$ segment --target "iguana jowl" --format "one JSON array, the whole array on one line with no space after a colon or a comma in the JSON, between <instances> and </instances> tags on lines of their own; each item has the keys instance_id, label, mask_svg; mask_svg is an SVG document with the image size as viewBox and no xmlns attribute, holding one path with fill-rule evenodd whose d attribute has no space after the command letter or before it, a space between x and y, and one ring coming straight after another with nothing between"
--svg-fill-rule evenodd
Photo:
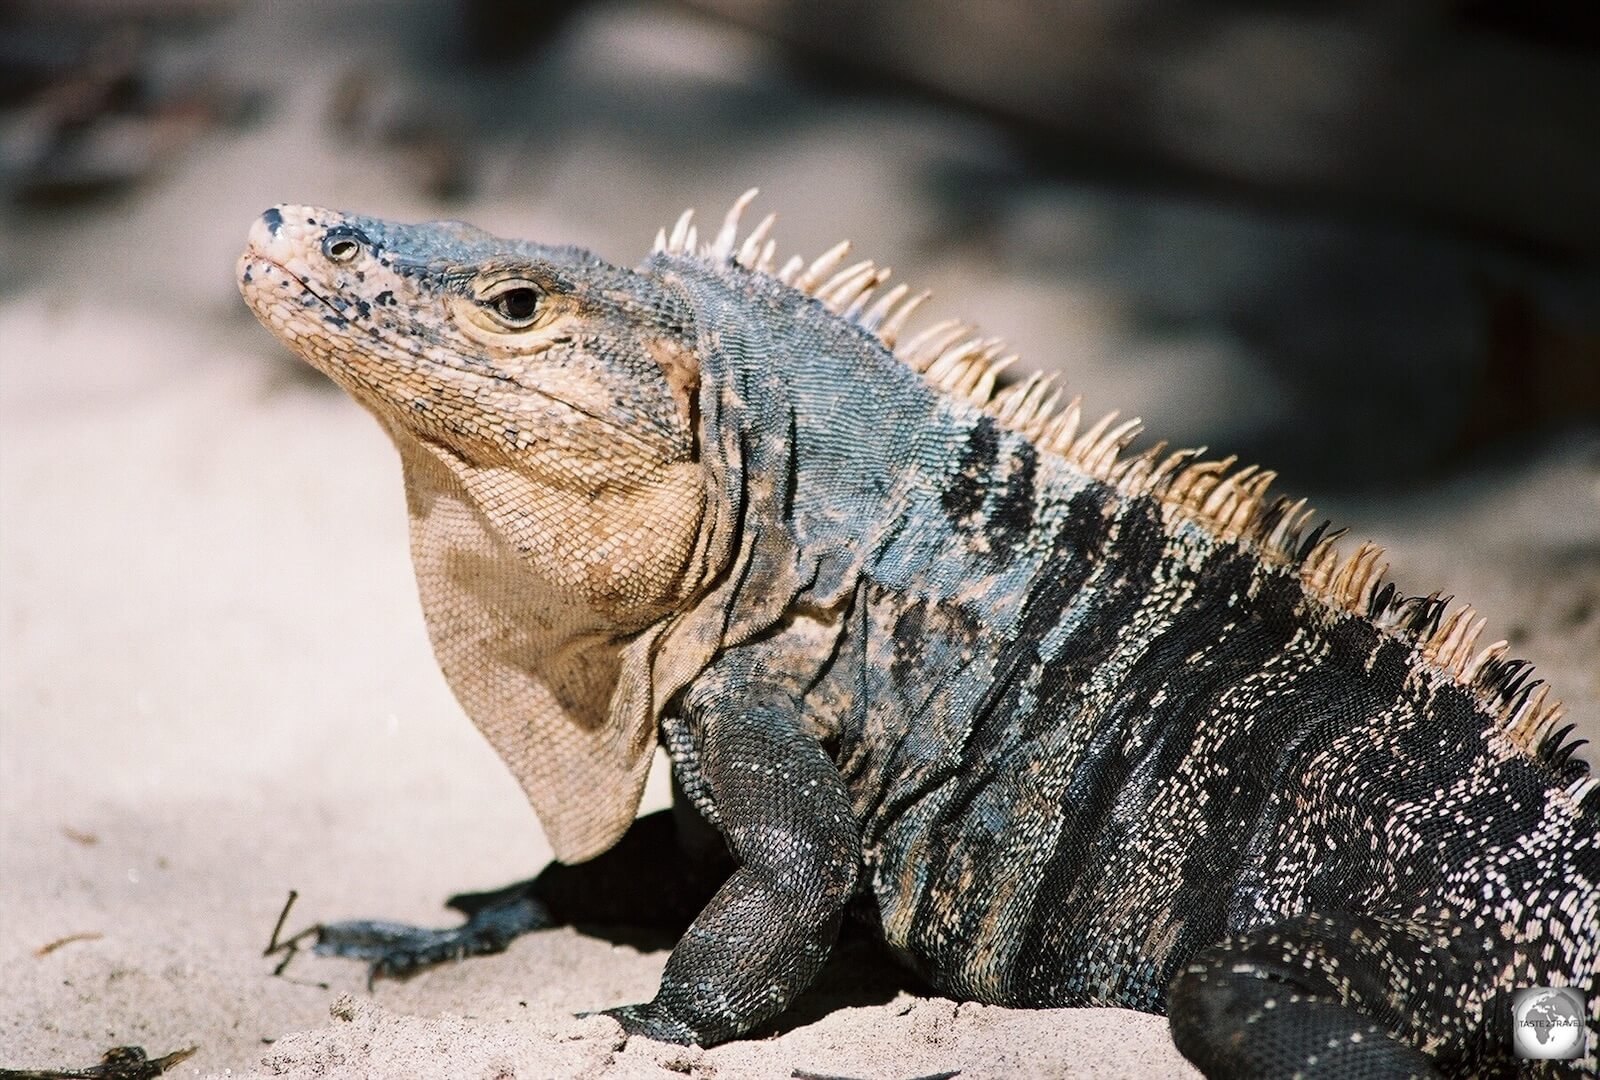
<instances>
[{"instance_id":1,"label":"iguana jowl","mask_svg":"<svg viewBox=\"0 0 1600 1080\"><path fill-rule=\"evenodd\" d=\"M501 945L516 932L569 919L688 922L651 1003L610 1010L631 1033L706 1044L738 1036L783 1010L825 962L849 901L934 985L956 998L1023 1006L1107 1004L1168 1013L1179 1048L1210 1075L1420 1075L1510 1070L1510 992L1519 985L1568 984L1588 989L1589 1069L1600 1041L1600 794L1559 725L1561 710L1502 643L1478 647L1483 620L1438 598L1398 597L1370 544L1343 558L1303 504L1264 494L1273 475L1185 450L1122 454L1138 425L1109 417L1090 425L1039 376L995 393L1003 346L949 321L900 342L920 301L868 261L840 269L846 248L777 266L768 218L742 240L736 229L750 192L703 245L686 215L636 270L615 267L582 250L502 240L458 223L401 225L320 209L281 205L257 221L239 268L243 294L262 322L376 416L402 453L421 601L440 663L460 701L524 785L562 862L523 886L454 900L469 922L442 932L354 922L325 928L322 947L394 970ZM632 819L658 736L689 814ZM716 827L726 851L693 831L696 819Z\"/></svg>"}]
</instances>

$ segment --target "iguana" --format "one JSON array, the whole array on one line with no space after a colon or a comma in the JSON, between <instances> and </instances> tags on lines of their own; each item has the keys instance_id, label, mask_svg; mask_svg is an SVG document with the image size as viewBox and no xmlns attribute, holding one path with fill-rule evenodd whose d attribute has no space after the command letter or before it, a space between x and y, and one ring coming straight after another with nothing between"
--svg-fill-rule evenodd
<instances>
[{"instance_id":1,"label":"iguana","mask_svg":"<svg viewBox=\"0 0 1600 1080\"><path fill-rule=\"evenodd\" d=\"M1094 423L1038 374L997 391L1005 346L954 320L906 334L925 293L912 293L870 261L843 266L848 245L778 265L770 216L741 238L745 194L705 243L687 212L634 270L581 250L500 239L456 221L407 226L318 208L280 205L256 221L239 268L242 292L261 322L375 415L401 452L420 598L437 658L458 699L524 786L559 860L531 882L451 901L470 918L448 931L359 922L324 926L319 949L370 960L379 974L504 945L517 932L571 920L686 924L651 1002L606 1010L631 1034L707 1045L742 1035L784 1010L826 961L848 908L939 991L959 999L1018 1006L1113 1005L1167 1014L1178 1048L1210 1076L1389 1076L1509 1072L1512 989L1545 983L1585 988L1590 1071L1600 1042L1600 797L1551 696L1501 641L1481 648L1482 617L1439 596L1400 597L1372 544L1344 556L1303 502L1265 494L1274 474L1189 449L1125 452L1139 425L1110 415ZM679 808L633 821L656 740L669 752Z\"/></svg>"}]
</instances>

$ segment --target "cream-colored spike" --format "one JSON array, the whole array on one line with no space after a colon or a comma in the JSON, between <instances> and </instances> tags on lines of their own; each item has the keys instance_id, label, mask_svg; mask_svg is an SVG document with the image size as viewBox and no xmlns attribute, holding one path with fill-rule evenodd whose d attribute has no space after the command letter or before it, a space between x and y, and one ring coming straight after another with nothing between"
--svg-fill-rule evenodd
<instances>
[{"instance_id":1,"label":"cream-colored spike","mask_svg":"<svg viewBox=\"0 0 1600 1080\"><path fill-rule=\"evenodd\" d=\"M877 272L877 267L870 261L862 261L838 272L814 290L813 295L829 309L839 313L867 282L871 280Z\"/></svg>"},{"instance_id":2,"label":"cream-colored spike","mask_svg":"<svg viewBox=\"0 0 1600 1080\"><path fill-rule=\"evenodd\" d=\"M996 337L984 339L981 355L985 363L993 363L1003 353L1006 346L1003 339Z\"/></svg>"},{"instance_id":3,"label":"cream-colored spike","mask_svg":"<svg viewBox=\"0 0 1600 1080\"><path fill-rule=\"evenodd\" d=\"M931 295L930 290L924 290L905 300L898 309L889 315L877 333L888 349L894 349L898 339L913 314Z\"/></svg>"},{"instance_id":4,"label":"cream-colored spike","mask_svg":"<svg viewBox=\"0 0 1600 1080\"><path fill-rule=\"evenodd\" d=\"M1086 466L1089 456L1101 437L1111 426L1120 414L1118 410L1113 410L1105 415L1078 438L1066 456L1081 466Z\"/></svg>"},{"instance_id":5,"label":"cream-colored spike","mask_svg":"<svg viewBox=\"0 0 1600 1080\"><path fill-rule=\"evenodd\" d=\"M1390 565L1383 557L1385 553L1383 548L1375 544L1367 544L1368 553L1361 567L1352 575L1349 595L1352 606L1364 614L1369 607L1379 585L1388 571Z\"/></svg>"},{"instance_id":6,"label":"cream-colored spike","mask_svg":"<svg viewBox=\"0 0 1600 1080\"><path fill-rule=\"evenodd\" d=\"M998 339L986 339L979 342L976 351L968 355L946 381L946 386L953 394L980 406L987 405L993 389L991 380L988 393L980 395L979 391L987 373L993 369L998 354L1003 347L1003 343Z\"/></svg>"},{"instance_id":7,"label":"cream-colored spike","mask_svg":"<svg viewBox=\"0 0 1600 1080\"><path fill-rule=\"evenodd\" d=\"M1459 674L1471 660L1478 641L1488 622L1487 618L1480 617L1473 623L1464 636L1462 641L1449 659L1449 668Z\"/></svg>"},{"instance_id":8,"label":"cream-colored spike","mask_svg":"<svg viewBox=\"0 0 1600 1080\"><path fill-rule=\"evenodd\" d=\"M1186 465L1174 476L1165 498L1174 503L1196 505L1218 483L1218 478L1229 470L1237 460L1236 456L1231 455L1224 459L1198 462Z\"/></svg>"},{"instance_id":9,"label":"cream-colored spike","mask_svg":"<svg viewBox=\"0 0 1600 1080\"><path fill-rule=\"evenodd\" d=\"M1247 529L1261 511L1261 494L1272 479L1271 473L1261 473L1246 475L1256 468L1252 466L1229 477L1227 484L1227 498L1217 501L1215 492L1207 502L1208 508L1216 501L1212 519L1221 534L1228 537L1237 537Z\"/></svg>"},{"instance_id":10,"label":"cream-colored spike","mask_svg":"<svg viewBox=\"0 0 1600 1080\"><path fill-rule=\"evenodd\" d=\"M1552 704L1544 716L1535 726L1530 735L1531 746L1536 747L1555 732L1565 716L1565 706L1558 701Z\"/></svg>"},{"instance_id":11,"label":"cream-colored spike","mask_svg":"<svg viewBox=\"0 0 1600 1080\"><path fill-rule=\"evenodd\" d=\"M1225 471L1220 470L1214 473L1201 474L1194 477L1184 501L1190 512L1198 515L1205 499L1212 490L1222 483Z\"/></svg>"},{"instance_id":12,"label":"cream-colored spike","mask_svg":"<svg viewBox=\"0 0 1600 1080\"><path fill-rule=\"evenodd\" d=\"M666 250L670 253L679 254L688 253L691 249L687 241L690 225L694 212L693 208L685 210L676 221L668 238Z\"/></svg>"},{"instance_id":13,"label":"cream-colored spike","mask_svg":"<svg viewBox=\"0 0 1600 1080\"><path fill-rule=\"evenodd\" d=\"M1064 456L1068 454L1073 443L1081 417L1081 396L1074 396L1065 408L1046 424L1040 440L1042 448Z\"/></svg>"},{"instance_id":14,"label":"cream-colored spike","mask_svg":"<svg viewBox=\"0 0 1600 1080\"><path fill-rule=\"evenodd\" d=\"M1168 447L1167 441L1160 441L1138 454L1119 461L1109 473L1109 481L1130 496L1145 495L1149 490L1156 463Z\"/></svg>"},{"instance_id":15,"label":"cream-colored spike","mask_svg":"<svg viewBox=\"0 0 1600 1080\"><path fill-rule=\"evenodd\" d=\"M1093 475L1104 476L1114 464L1122 449L1137 436L1142 429L1142 421L1138 418L1131 418L1104 434L1091 450L1087 465Z\"/></svg>"},{"instance_id":16,"label":"cream-colored spike","mask_svg":"<svg viewBox=\"0 0 1600 1080\"><path fill-rule=\"evenodd\" d=\"M1261 508L1259 500L1253 497L1247 492L1241 491L1237 502L1233 505L1230 513L1219 521L1219 525L1223 534L1232 537L1242 535L1255 519Z\"/></svg>"},{"instance_id":17,"label":"cream-colored spike","mask_svg":"<svg viewBox=\"0 0 1600 1080\"><path fill-rule=\"evenodd\" d=\"M664 228L658 228L652 247L652 253L659 253L666 252L668 244L667 235Z\"/></svg>"},{"instance_id":18,"label":"cream-colored spike","mask_svg":"<svg viewBox=\"0 0 1600 1080\"><path fill-rule=\"evenodd\" d=\"M914 370L925 373L932 364L955 342L973 329L970 325L954 319L948 319L933 324L908 341L897 353L900 359Z\"/></svg>"},{"instance_id":19,"label":"cream-colored spike","mask_svg":"<svg viewBox=\"0 0 1600 1080\"><path fill-rule=\"evenodd\" d=\"M859 324L864 311L872 300L876 291L891 274L890 268L879 266L849 302L842 299L836 301L843 317L847 320Z\"/></svg>"},{"instance_id":20,"label":"cream-colored spike","mask_svg":"<svg viewBox=\"0 0 1600 1080\"><path fill-rule=\"evenodd\" d=\"M1235 523L1242 513L1247 517L1251 508L1250 503L1235 485L1229 489L1229 496L1218 508L1215 514L1210 520L1215 530L1222 536L1231 538L1237 534Z\"/></svg>"},{"instance_id":21,"label":"cream-colored spike","mask_svg":"<svg viewBox=\"0 0 1600 1080\"><path fill-rule=\"evenodd\" d=\"M793 285L797 276L805 265L803 258L797 254L789 258L776 276L779 281L787 285Z\"/></svg>"},{"instance_id":22,"label":"cream-colored spike","mask_svg":"<svg viewBox=\"0 0 1600 1080\"><path fill-rule=\"evenodd\" d=\"M994 394L988 413L998 422L1007 427L1012 427L1011 421L1020 400L1028 391L1041 380L1041 373L1036 372L1029 375L1023 382L1014 384Z\"/></svg>"},{"instance_id":23,"label":"cream-colored spike","mask_svg":"<svg viewBox=\"0 0 1600 1080\"><path fill-rule=\"evenodd\" d=\"M1053 376L1050 376L1036 393L1034 403L1025 403L1020 412L1028 418L1020 422L1018 428L1030 441L1039 442L1048 423L1054 416L1065 391L1060 388L1053 388ZM1011 354L1010 361L1020 360L1019 354Z\"/></svg>"},{"instance_id":24,"label":"cream-colored spike","mask_svg":"<svg viewBox=\"0 0 1600 1080\"><path fill-rule=\"evenodd\" d=\"M770 274L773 270L777 247L776 241L769 239L764 244L754 268L761 272Z\"/></svg>"},{"instance_id":25,"label":"cream-colored spike","mask_svg":"<svg viewBox=\"0 0 1600 1080\"><path fill-rule=\"evenodd\" d=\"M768 213L745 239L738 252L737 260L742 266L758 268L761 254L777 218L776 213Z\"/></svg>"},{"instance_id":26,"label":"cream-colored spike","mask_svg":"<svg viewBox=\"0 0 1600 1080\"><path fill-rule=\"evenodd\" d=\"M955 397L972 403L973 393L982 375L984 368L981 356L971 356L956 367L945 386L946 391Z\"/></svg>"},{"instance_id":27,"label":"cream-colored spike","mask_svg":"<svg viewBox=\"0 0 1600 1080\"><path fill-rule=\"evenodd\" d=\"M857 320L858 324L869 331L876 331L891 311L909 293L909 286L903 282L894 286L878 298Z\"/></svg>"},{"instance_id":28,"label":"cream-colored spike","mask_svg":"<svg viewBox=\"0 0 1600 1080\"><path fill-rule=\"evenodd\" d=\"M719 260L726 261L732 258L741 217L750 203L759 194L759 189L752 187L739 196L726 214L719 230L710 246L708 254Z\"/></svg>"},{"instance_id":29,"label":"cream-colored spike","mask_svg":"<svg viewBox=\"0 0 1600 1080\"><path fill-rule=\"evenodd\" d=\"M1238 500L1238 491L1231 476L1217 477L1216 483L1202 497L1196 496L1191 504L1193 510L1201 519L1215 523L1218 519L1230 515Z\"/></svg>"},{"instance_id":30,"label":"cream-colored spike","mask_svg":"<svg viewBox=\"0 0 1600 1080\"><path fill-rule=\"evenodd\" d=\"M1271 471L1263 471L1242 488L1241 505L1231 525L1235 531L1241 533L1256 526L1266 506L1266 492L1276 478L1276 474Z\"/></svg>"},{"instance_id":31,"label":"cream-colored spike","mask_svg":"<svg viewBox=\"0 0 1600 1080\"><path fill-rule=\"evenodd\" d=\"M994 396L991 414L1001 424L1020 430L1025 424L1028 418L1023 412L1024 404L1032 400L1035 394L1046 382L1048 377L1040 372L1035 372L1022 381L1003 390Z\"/></svg>"},{"instance_id":32,"label":"cream-colored spike","mask_svg":"<svg viewBox=\"0 0 1600 1080\"><path fill-rule=\"evenodd\" d=\"M1306 509L1307 499L1301 498L1283 510L1264 542L1265 547L1273 552L1281 551L1286 545L1290 536L1297 534L1305 521L1311 516L1311 512Z\"/></svg>"},{"instance_id":33,"label":"cream-colored spike","mask_svg":"<svg viewBox=\"0 0 1600 1080\"><path fill-rule=\"evenodd\" d=\"M1485 648L1468 664L1462 669L1460 682L1469 683L1474 681L1488 664L1501 658L1509 651L1509 641L1499 640Z\"/></svg>"},{"instance_id":34,"label":"cream-colored spike","mask_svg":"<svg viewBox=\"0 0 1600 1080\"><path fill-rule=\"evenodd\" d=\"M1430 638L1423 643L1422 650L1424 655L1435 661L1441 667L1449 668L1451 659L1460 647L1470 630L1476 613L1472 606L1464 605L1453 612Z\"/></svg>"},{"instance_id":35,"label":"cream-colored spike","mask_svg":"<svg viewBox=\"0 0 1600 1080\"><path fill-rule=\"evenodd\" d=\"M1001 374L1019 359L1018 355L1012 354L1007 356L987 361L978 380L968 395L969 400L980 406L988 405L993 397L998 378Z\"/></svg>"},{"instance_id":36,"label":"cream-colored spike","mask_svg":"<svg viewBox=\"0 0 1600 1080\"><path fill-rule=\"evenodd\" d=\"M982 407L988 406L992 397L995 381L1004 364L997 370L997 354L999 350L996 344L990 342L968 361L961 376L953 385L953 392L972 403Z\"/></svg>"},{"instance_id":37,"label":"cream-colored spike","mask_svg":"<svg viewBox=\"0 0 1600 1080\"><path fill-rule=\"evenodd\" d=\"M1309 554L1302 568L1301 577L1303 584L1308 588L1326 595L1333 575L1341 564L1336 542L1337 536L1328 536L1321 540Z\"/></svg>"},{"instance_id":38,"label":"cream-colored spike","mask_svg":"<svg viewBox=\"0 0 1600 1080\"><path fill-rule=\"evenodd\" d=\"M1559 706L1559 702L1550 702L1551 689L1548 683L1540 685L1535 689L1523 711L1524 715L1530 722L1530 726L1537 727L1539 722L1547 712Z\"/></svg>"},{"instance_id":39,"label":"cream-colored spike","mask_svg":"<svg viewBox=\"0 0 1600 1080\"><path fill-rule=\"evenodd\" d=\"M871 260L862 260L838 271L821 284L810 290L813 296L825 302L835 290L855 277L873 272L875 265Z\"/></svg>"},{"instance_id":40,"label":"cream-colored spike","mask_svg":"<svg viewBox=\"0 0 1600 1080\"><path fill-rule=\"evenodd\" d=\"M1332 601L1351 611L1363 611L1370 601L1371 591L1387 567L1386 563L1379 565L1384 550L1373 543L1362 543L1355 552L1335 573L1328 587L1329 596Z\"/></svg>"},{"instance_id":41,"label":"cream-colored spike","mask_svg":"<svg viewBox=\"0 0 1600 1080\"><path fill-rule=\"evenodd\" d=\"M1509 720L1508 727L1513 734L1524 737L1535 728L1543 717L1545 704L1550 692L1549 684L1542 684L1535 689L1533 693L1518 711Z\"/></svg>"},{"instance_id":42,"label":"cream-colored spike","mask_svg":"<svg viewBox=\"0 0 1600 1080\"><path fill-rule=\"evenodd\" d=\"M1539 747L1556 729L1565 714L1565 708L1559 700L1549 700L1549 686L1545 683L1536 689L1533 696L1516 715L1507 722L1511 735L1531 753L1537 753Z\"/></svg>"},{"instance_id":43,"label":"cream-colored spike","mask_svg":"<svg viewBox=\"0 0 1600 1080\"><path fill-rule=\"evenodd\" d=\"M1458 632L1467 619L1467 613L1470 608L1456 608L1448 615L1431 636L1420 642L1421 652L1431 661L1436 661L1447 641Z\"/></svg>"},{"instance_id":44,"label":"cream-colored spike","mask_svg":"<svg viewBox=\"0 0 1600 1080\"><path fill-rule=\"evenodd\" d=\"M1419 605L1437 602L1438 594L1434 593L1424 600L1419 598L1417 604L1407 603L1391 603L1382 610L1376 613L1373 619L1374 624L1381 629L1391 629L1402 625L1420 609Z\"/></svg>"},{"instance_id":45,"label":"cream-colored spike","mask_svg":"<svg viewBox=\"0 0 1600 1080\"><path fill-rule=\"evenodd\" d=\"M1147 489L1153 492L1159 489L1164 500L1171 497L1170 489L1176 478L1189 463L1198 459L1205 453L1207 448L1202 446L1195 448L1181 448L1172 452L1152 470Z\"/></svg>"},{"instance_id":46,"label":"cream-colored spike","mask_svg":"<svg viewBox=\"0 0 1600 1080\"><path fill-rule=\"evenodd\" d=\"M840 242L820 255L802 274L793 281L794 287L809 294L814 294L817 285L836 269L850 250L850 242L846 240Z\"/></svg>"},{"instance_id":47,"label":"cream-colored spike","mask_svg":"<svg viewBox=\"0 0 1600 1080\"><path fill-rule=\"evenodd\" d=\"M953 396L970 402L977 385L984 371L984 362L981 355L972 355L963 360L950 374L944 389Z\"/></svg>"},{"instance_id":48,"label":"cream-colored spike","mask_svg":"<svg viewBox=\"0 0 1600 1080\"><path fill-rule=\"evenodd\" d=\"M1301 513L1299 518L1289 533L1291 543L1297 540L1305 531L1316 517L1316 509L1308 506ZM1299 501L1303 504L1307 500L1303 499Z\"/></svg>"},{"instance_id":49,"label":"cream-colored spike","mask_svg":"<svg viewBox=\"0 0 1600 1080\"><path fill-rule=\"evenodd\" d=\"M1265 497L1268 489L1278 476L1274 471L1266 470L1258 474L1256 478L1243 488L1241 505L1228 525L1234 533L1240 534L1256 526L1265 508Z\"/></svg>"},{"instance_id":50,"label":"cream-colored spike","mask_svg":"<svg viewBox=\"0 0 1600 1080\"><path fill-rule=\"evenodd\" d=\"M1216 487L1200 506L1201 512L1209 517L1221 513L1225 504L1237 498L1241 482L1246 481L1258 471L1258 465L1251 464L1243 467L1229 475L1220 479Z\"/></svg>"},{"instance_id":51,"label":"cream-colored spike","mask_svg":"<svg viewBox=\"0 0 1600 1080\"><path fill-rule=\"evenodd\" d=\"M938 387L948 389L958 369L981 351L985 343L981 338L971 338L947 347L934 359L926 369L925 374L928 381Z\"/></svg>"}]
</instances>

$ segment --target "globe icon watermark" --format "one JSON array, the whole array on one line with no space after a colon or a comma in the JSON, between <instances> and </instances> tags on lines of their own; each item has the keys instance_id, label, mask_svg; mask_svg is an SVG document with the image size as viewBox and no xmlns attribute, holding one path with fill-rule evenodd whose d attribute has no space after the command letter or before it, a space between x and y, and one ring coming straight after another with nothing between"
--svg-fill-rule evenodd
<instances>
[{"instance_id":1,"label":"globe icon watermark","mask_svg":"<svg viewBox=\"0 0 1600 1080\"><path fill-rule=\"evenodd\" d=\"M1534 987L1515 991L1513 998L1513 1049L1516 1057L1523 1059L1550 1060L1573 1060L1585 1053L1587 1012L1583 994L1575 987Z\"/></svg>"}]
</instances>

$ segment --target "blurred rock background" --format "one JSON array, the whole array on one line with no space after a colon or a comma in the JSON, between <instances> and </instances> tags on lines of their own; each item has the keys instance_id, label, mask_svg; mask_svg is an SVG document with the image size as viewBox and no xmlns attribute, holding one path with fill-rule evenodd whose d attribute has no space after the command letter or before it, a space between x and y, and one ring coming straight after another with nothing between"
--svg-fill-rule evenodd
<instances>
[{"instance_id":1,"label":"blurred rock background","mask_svg":"<svg viewBox=\"0 0 1600 1080\"><path fill-rule=\"evenodd\" d=\"M1142 416L1154 437L1258 460L1356 534L1386 543L1407 592L1445 587L1476 603L1566 698L1583 733L1600 736L1600 14L1580 0L1256 3L693 0L686 2L15 0L0 9L0 889L0 1066L88 1064L112 1041L203 1045L195 1067L249 1069L280 1034L322 1022L332 993L363 987L354 965L310 961L303 981L272 979L257 953L289 887L301 889L304 920L371 914L438 922L440 897L529 873L548 855L519 792L452 703L430 660L409 576L398 470L376 426L257 327L236 296L232 266L249 223L268 204L299 201L412 220L459 216L498 233L582 244L629 264L685 205L711 216L756 184L783 251L814 255L840 238L935 295L929 318L960 314L1011 340L1027 366L1060 370L1089 408ZM649 993L663 959L556 933L520 941L511 953L378 988L379 1003L419 1015L522 995L566 1013ZM918 1063L894 1007L877 1005L843 1042ZM1019 1076L1013 1035L917 1065ZM1100 1043L1039 1050L1047 1063L1107 1061ZM850 1072L825 1056L792 1061L778 1039L769 1066Z\"/></svg>"}]
</instances>

